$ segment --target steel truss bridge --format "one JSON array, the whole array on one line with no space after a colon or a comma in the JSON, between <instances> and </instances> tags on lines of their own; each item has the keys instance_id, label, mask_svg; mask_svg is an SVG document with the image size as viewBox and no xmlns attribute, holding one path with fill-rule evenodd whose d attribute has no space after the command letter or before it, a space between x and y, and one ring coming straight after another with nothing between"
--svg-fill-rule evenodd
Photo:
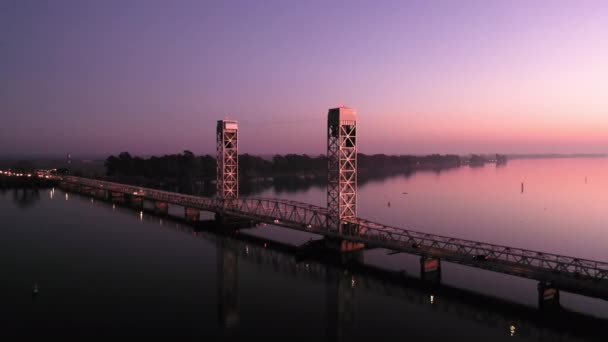
<instances>
[{"instance_id":1,"label":"steel truss bridge","mask_svg":"<svg viewBox=\"0 0 608 342\"><path fill-rule=\"evenodd\" d=\"M327 296L336 296L331 304L340 305L342 311L328 306L328 311L350 317L356 317L357 291L362 290L379 295L397 298L422 308L429 308L447 315L472 321L533 341L544 340L555 341L564 339L574 341L587 341L587 336L601 336L601 328L605 321L601 319L574 312L566 312L569 327L575 327L576 331L561 329L559 323L552 320L543 320L533 309L523 305L465 290L455 288L445 285L429 288L427 284L411 275L398 273L373 266L357 263L348 265L346 270L342 264L335 265L323 257L298 259L298 246L273 242L268 248L263 245L262 239L242 234L230 236L208 232L198 231L187 225L167 222L161 228L194 236L216 246L219 255L231 255L237 262L218 264L218 278L223 279L222 275L238 273L241 261L249 262L259 268L287 275L300 280L328 282ZM237 297L242 280L237 279L235 283L223 281L218 282L218 292L230 288L230 294ZM238 300L228 297L221 304L238 313L239 309ZM353 322L338 316L337 322L338 330L349 330ZM146 216L145 221L158 222L151 216Z\"/></svg>"},{"instance_id":2,"label":"steel truss bridge","mask_svg":"<svg viewBox=\"0 0 608 342\"><path fill-rule=\"evenodd\" d=\"M265 223L326 236L327 248L336 248L342 251L365 248L382 248L421 256L421 271L430 273L440 271L440 260L531 279L539 281L539 306L548 298L559 299L559 289L593 297L608 299L608 263L468 240L425 233L369 221L357 216L357 114L355 109L342 106L328 110L327 135L328 178L327 208L299 202L272 198L238 198L238 122L234 120L219 120L217 127L217 198L207 198L96 180L67 176L55 176L66 186L70 184L92 192L102 191L120 196L126 195L137 201L150 200L158 204L158 208L167 208L168 204L184 206L186 215L198 220L201 211L215 212L218 218L235 217L258 223Z\"/></svg>"},{"instance_id":3,"label":"steel truss bridge","mask_svg":"<svg viewBox=\"0 0 608 342\"><path fill-rule=\"evenodd\" d=\"M208 198L97 180L68 176L55 176L65 186L76 186L82 189L127 195L147 200L182 206L188 208L211 212L221 215L237 217L261 223L265 223L320 235L334 239L364 244L368 248L382 248L450 262L550 283L560 290L608 300L608 263L475 241L437 235L396 227L389 226L360 218L345 218L342 228L336 228L326 208L290 200L267 198Z\"/></svg>"}]
</instances>

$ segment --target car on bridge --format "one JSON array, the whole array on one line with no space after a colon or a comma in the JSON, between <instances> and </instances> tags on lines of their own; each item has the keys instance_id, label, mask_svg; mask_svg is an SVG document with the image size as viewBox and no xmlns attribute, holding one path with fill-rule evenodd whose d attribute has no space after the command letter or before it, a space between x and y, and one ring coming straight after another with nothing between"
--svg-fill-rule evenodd
<instances>
[{"instance_id":1,"label":"car on bridge","mask_svg":"<svg viewBox=\"0 0 608 342\"><path fill-rule=\"evenodd\" d=\"M480 261L486 261L490 260L490 257L487 255L483 254L479 254L474 256L473 255L473 260Z\"/></svg>"}]
</instances>

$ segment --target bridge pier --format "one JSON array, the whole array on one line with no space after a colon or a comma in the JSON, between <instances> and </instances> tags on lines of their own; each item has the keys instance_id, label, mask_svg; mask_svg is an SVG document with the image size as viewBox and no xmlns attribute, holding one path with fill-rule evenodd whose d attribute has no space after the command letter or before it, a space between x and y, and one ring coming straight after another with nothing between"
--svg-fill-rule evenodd
<instances>
[{"instance_id":1,"label":"bridge pier","mask_svg":"<svg viewBox=\"0 0 608 342\"><path fill-rule=\"evenodd\" d=\"M556 310L560 308L560 293L558 288L550 282L539 282L537 287L538 291L538 305L540 310Z\"/></svg>"},{"instance_id":2,"label":"bridge pier","mask_svg":"<svg viewBox=\"0 0 608 342\"><path fill-rule=\"evenodd\" d=\"M154 204L154 211L156 215L168 216L168 210L169 206L168 203L159 201L155 201Z\"/></svg>"},{"instance_id":3,"label":"bridge pier","mask_svg":"<svg viewBox=\"0 0 608 342\"><path fill-rule=\"evenodd\" d=\"M75 192L79 191L79 186L75 184L63 181L62 180L59 184L59 187L68 191Z\"/></svg>"},{"instance_id":4,"label":"bridge pier","mask_svg":"<svg viewBox=\"0 0 608 342\"><path fill-rule=\"evenodd\" d=\"M133 195L129 195L129 204L133 207L139 208L143 208L144 197Z\"/></svg>"},{"instance_id":5,"label":"bridge pier","mask_svg":"<svg viewBox=\"0 0 608 342\"><path fill-rule=\"evenodd\" d=\"M123 193L117 192L112 192L111 190L110 195L112 203L113 202L124 203L125 201L125 196Z\"/></svg>"},{"instance_id":6,"label":"bridge pier","mask_svg":"<svg viewBox=\"0 0 608 342\"><path fill-rule=\"evenodd\" d=\"M87 195L92 195L93 189L91 187L87 186L80 186L79 189L79 193Z\"/></svg>"},{"instance_id":7,"label":"bridge pier","mask_svg":"<svg viewBox=\"0 0 608 342\"><path fill-rule=\"evenodd\" d=\"M187 221L189 222L193 222L200 221L200 210L198 209L185 207L184 209L186 222Z\"/></svg>"},{"instance_id":8,"label":"bridge pier","mask_svg":"<svg viewBox=\"0 0 608 342\"><path fill-rule=\"evenodd\" d=\"M92 191L92 195L96 198L100 199L107 200L108 196L107 191L103 189L95 189Z\"/></svg>"},{"instance_id":9,"label":"bridge pier","mask_svg":"<svg viewBox=\"0 0 608 342\"><path fill-rule=\"evenodd\" d=\"M433 283L440 283L441 279L441 260L437 258L432 258L424 256L420 258L420 270L421 276L420 276L423 281L427 281Z\"/></svg>"},{"instance_id":10,"label":"bridge pier","mask_svg":"<svg viewBox=\"0 0 608 342\"><path fill-rule=\"evenodd\" d=\"M331 251L335 252L344 253L348 253L363 250L365 246L363 243L356 242L343 240L338 238L324 237L324 247Z\"/></svg>"}]
</instances>

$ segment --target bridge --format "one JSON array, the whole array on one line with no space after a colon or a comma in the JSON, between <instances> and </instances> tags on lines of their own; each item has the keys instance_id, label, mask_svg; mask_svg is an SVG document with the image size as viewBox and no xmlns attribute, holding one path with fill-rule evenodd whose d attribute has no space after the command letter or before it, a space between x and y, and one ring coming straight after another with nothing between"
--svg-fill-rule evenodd
<instances>
[{"instance_id":1,"label":"bridge","mask_svg":"<svg viewBox=\"0 0 608 342\"><path fill-rule=\"evenodd\" d=\"M171 218L160 220L161 224L159 228L189 235L216 246L217 250L217 269L218 317L223 328L229 330L240 324L239 288L246 288L249 284L237 274L246 262L260 270L267 270L300 280L317 281L326 283L325 301L329 324L327 333L331 340L346 340L358 318L357 307L361 291L402 300L410 305L423 309L430 308L440 314L481 324L495 330L503 331L506 335L515 336L533 341L550 340L587 341L589 337L601 337L604 320L572 311L563 311L548 320L528 306L443 284L432 286L410 274L385 269L363 263L342 263L340 258L311 253L301 254L301 246L275 242L267 245L265 239L234 231L212 232L198 229ZM158 225L160 219L152 215L146 215L141 219ZM118 206L117 210L132 211L132 208ZM101 201L105 207L111 204ZM569 329L564 329L564 322Z\"/></svg>"},{"instance_id":2,"label":"bridge","mask_svg":"<svg viewBox=\"0 0 608 342\"><path fill-rule=\"evenodd\" d=\"M547 303L559 303L559 290L608 300L608 263L604 262L444 236L381 224L357 217L356 197L357 179L356 114L354 109L342 107L328 110L328 173L327 208L289 200L269 198L238 197L238 123L233 120L219 120L217 126L217 196L212 198L195 196L99 180L68 176L53 176L65 187L75 187L82 192L109 198L141 203L145 200L154 202L156 210L166 213L168 205L184 206L186 218L190 220L199 220L201 211L214 212L218 221L234 218L273 225L325 236L326 248L345 253L349 253L365 248L380 248L421 256L421 278L440 279L441 262L444 261L535 280L539 281L539 304L541 308Z\"/></svg>"}]
</instances>

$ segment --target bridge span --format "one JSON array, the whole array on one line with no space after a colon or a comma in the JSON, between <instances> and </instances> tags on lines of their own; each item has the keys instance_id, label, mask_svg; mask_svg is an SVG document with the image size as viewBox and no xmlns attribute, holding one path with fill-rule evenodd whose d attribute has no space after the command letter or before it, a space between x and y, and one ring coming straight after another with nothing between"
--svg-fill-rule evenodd
<instances>
[{"instance_id":1,"label":"bridge span","mask_svg":"<svg viewBox=\"0 0 608 342\"><path fill-rule=\"evenodd\" d=\"M559 304L559 289L596 298L608 299L608 262L597 261L431 234L372 222L357 216L357 114L355 109L342 106L328 110L327 133L328 186L327 191L327 208L284 199L239 197L238 156L238 122L234 120L218 120L216 133L217 151L217 195L214 199L90 179L67 176L53 176L67 187L76 187L82 192L95 194L99 192L114 199L129 198L132 202L142 204L144 200L154 201L156 210L167 212L169 204L184 206L187 220L200 220L200 211L214 212L219 221L233 217L317 234L325 237L325 247L347 253L361 248L382 248L421 256L420 262L422 278L436 281L440 279L441 262L445 261L531 279L538 280L539 306L543 307L545 303Z\"/></svg>"},{"instance_id":2,"label":"bridge span","mask_svg":"<svg viewBox=\"0 0 608 342\"><path fill-rule=\"evenodd\" d=\"M100 192L109 197L118 195L127 197L141 201L145 199L157 203L169 204L182 206L188 210L213 212L218 216L231 216L246 219L258 223L265 223L315 234L330 238L364 244L366 248L384 248L398 252L420 255L424 270L424 262L435 261L433 271L440 271L441 261L445 261L536 280L540 282L542 290L560 290L608 300L608 263L603 262L481 242L437 235L401 228L389 226L360 218L347 219L345 224L340 231L333 225L326 208L300 202L282 199L245 197L228 199L201 197L98 180L69 176L55 176L64 187L75 187L82 192L92 194Z\"/></svg>"}]
</instances>

